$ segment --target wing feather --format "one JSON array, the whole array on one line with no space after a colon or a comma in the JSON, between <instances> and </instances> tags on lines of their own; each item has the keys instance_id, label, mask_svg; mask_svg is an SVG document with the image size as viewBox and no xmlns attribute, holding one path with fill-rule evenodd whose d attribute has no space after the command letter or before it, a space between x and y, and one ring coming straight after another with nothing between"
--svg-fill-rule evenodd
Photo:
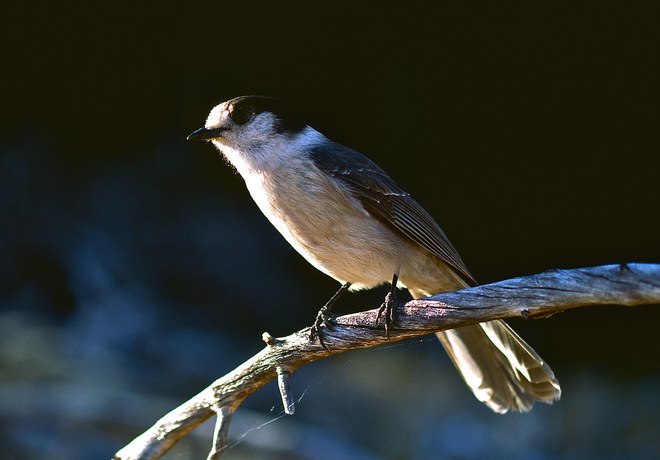
<instances>
[{"instance_id":1,"label":"wing feather","mask_svg":"<svg viewBox=\"0 0 660 460\"><path fill-rule=\"evenodd\" d=\"M420 246L443 261L455 270L471 285L477 284L457 252L437 223L409 194L402 189L376 164L360 153L338 143L330 143L313 149L311 155L316 167L346 184L352 193L363 205L366 211L393 231Z\"/></svg>"}]
</instances>

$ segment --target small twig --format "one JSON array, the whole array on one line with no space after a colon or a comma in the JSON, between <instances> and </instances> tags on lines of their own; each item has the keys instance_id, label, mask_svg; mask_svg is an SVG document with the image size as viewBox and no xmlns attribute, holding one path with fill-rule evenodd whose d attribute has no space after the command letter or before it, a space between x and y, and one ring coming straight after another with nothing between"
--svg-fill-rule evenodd
<instances>
[{"instance_id":1,"label":"small twig","mask_svg":"<svg viewBox=\"0 0 660 460\"><path fill-rule=\"evenodd\" d=\"M227 443L228 432L231 419L235 411L235 407L221 406L216 409L217 418L214 430L213 441L212 448L206 460L218 460Z\"/></svg>"},{"instance_id":2,"label":"small twig","mask_svg":"<svg viewBox=\"0 0 660 460\"><path fill-rule=\"evenodd\" d=\"M290 388L290 378L291 372L287 371L282 366L277 366L276 369L278 387L281 397L285 414L289 415L293 415L295 411L295 405ZM275 346L277 340L267 332L262 333L262 339L268 346Z\"/></svg>"},{"instance_id":3,"label":"small twig","mask_svg":"<svg viewBox=\"0 0 660 460\"><path fill-rule=\"evenodd\" d=\"M281 396L285 414L289 415L293 415L295 411L295 404L292 395L290 387L290 373L282 369L279 365L276 369L277 374L278 386Z\"/></svg>"},{"instance_id":4,"label":"small twig","mask_svg":"<svg viewBox=\"0 0 660 460\"><path fill-rule=\"evenodd\" d=\"M277 341L277 339L273 337L270 333L266 332L265 331L262 335L262 340L268 345L274 345Z\"/></svg>"},{"instance_id":5,"label":"small twig","mask_svg":"<svg viewBox=\"0 0 660 460\"><path fill-rule=\"evenodd\" d=\"M543 318L572 308L601 305L623 305L660 304L660 264L623 264L568 270L553 270L527 277L522 277L411 301L397 308L396 321L389 329L390 342L486 321L515 317L522 318ZM331 330L324 330L325 349L316 341L309 341L310 327L286 337L275 339L267 333L263 336L268 346L260 352L191 399L165 416L152 427L118 452L114 458L118 460L157 459L200 423L217 413L219 418L214 439L214 446L209 458L217 459L225 445L230 418L246 397L273 379L278 378L285 408L293 411L287 382L288 376L302 366L313 361L354 349L372 347L388 342L382 328L376 325L377 309L339 317Z\"/></svg>"}]
</instances>

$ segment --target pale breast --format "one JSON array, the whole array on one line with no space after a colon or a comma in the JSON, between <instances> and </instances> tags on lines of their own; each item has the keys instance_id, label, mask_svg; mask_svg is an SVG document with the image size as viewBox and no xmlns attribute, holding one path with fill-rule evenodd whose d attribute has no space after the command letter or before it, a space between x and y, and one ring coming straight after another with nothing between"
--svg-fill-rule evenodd
<instances>
[{"instance_id":1,"label":"pale breast","mask_svg":"<svg viewBox=\"0 0 660 460\"><path fill-rule=\"evenodd\" d=\"M267 173L253 174L245 178L251 195L264 214L296 250L318 269L341 282L351 282L356 289L371 287L389 281L409 250L406 244L366 212L359 201L338 187L336 183L310 163L275 168Z\"/></svg>"}]
</instances>

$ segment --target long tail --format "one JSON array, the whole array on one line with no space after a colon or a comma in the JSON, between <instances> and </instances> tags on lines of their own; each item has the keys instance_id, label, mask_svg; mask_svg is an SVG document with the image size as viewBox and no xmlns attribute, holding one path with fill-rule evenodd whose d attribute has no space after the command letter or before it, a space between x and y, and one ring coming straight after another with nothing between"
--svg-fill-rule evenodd
<instances>
[{"instance_id":1,"label":"long tail","mask_svg":"<svg viewBox=\"0 0 660 460\"><path fill-rule=\"evenodd\" d=\"M561 393L560 386L551 369L540 356L503 321L498 320L436 333L437 336L466 383L478 399L497 413L505 413L510 410L525 412L531 409L535 401L539 401L550 404L560 399ZM412 295L417 298L425 294L411 290Z\"/></svg>"}]
</instances>

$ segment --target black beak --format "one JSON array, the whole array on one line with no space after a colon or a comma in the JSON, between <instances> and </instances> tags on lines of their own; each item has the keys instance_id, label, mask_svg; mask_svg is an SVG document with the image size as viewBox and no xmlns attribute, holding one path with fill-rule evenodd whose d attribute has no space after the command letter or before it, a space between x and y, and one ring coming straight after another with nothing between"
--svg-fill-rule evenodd
<instances>
[{"instance_id":1,"label":"black beak","mask_svg":"<svg viewBox=\"0 0 660 460\"><path fill-rule=\"evenodd\" d=\"M227 128L217 128L209 129L205 128L201 128L196 130L186 137L187 140L210 140L215 138L222 137L222 132L227 130Z\"/></svg>"}]
</instances>

